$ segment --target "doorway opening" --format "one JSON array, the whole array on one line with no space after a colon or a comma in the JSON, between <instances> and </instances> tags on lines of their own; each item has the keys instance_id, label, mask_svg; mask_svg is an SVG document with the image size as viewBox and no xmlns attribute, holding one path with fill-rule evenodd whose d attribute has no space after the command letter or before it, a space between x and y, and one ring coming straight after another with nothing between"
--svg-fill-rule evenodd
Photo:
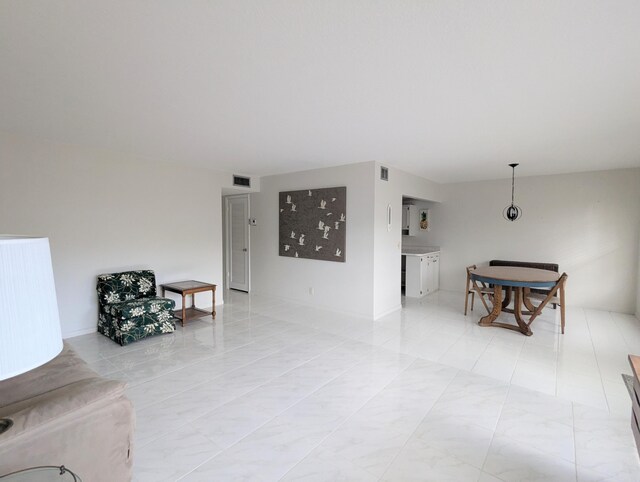
<instances>
[{"instance_id":1,"label":"doorway opening","mask_svg":"<svg viewBox=\"0 0 640 482\"><path fill-rule=\"evenodd\" d=\"M249 293L250 289L250 200L248 194L224 196L224 207L225 273L225 280L226 288Z\"/></svg>"}]
</instances>

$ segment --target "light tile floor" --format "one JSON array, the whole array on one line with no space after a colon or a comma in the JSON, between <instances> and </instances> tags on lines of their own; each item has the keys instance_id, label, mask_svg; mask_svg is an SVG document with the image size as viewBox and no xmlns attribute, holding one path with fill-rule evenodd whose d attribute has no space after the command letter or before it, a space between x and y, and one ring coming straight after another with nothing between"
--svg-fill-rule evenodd
<instances>
[{"instance_id":1,"label":"light tile floor","mask_svg":"<svg viewBox=\"0 0 640 482\"><path fill-rule=\"evenodd\" d=\"M157 336L122 348L98 333L68 340L96 371L110 377L127 380L137 416L134 481L150 481L388 481L639 481L640 465L629 426L630 400L619 374L630 372L625 356L629 353L640 353L640 323L634 316L568 307L566 335L560 336L556 310L548 309L534 324L531 338L499 328L483 328L475 325L484 308L478 304L468 317L462 315L462 294L441 291L420 300L405 299L403 309L375 322L269 298L230 292L215 321L208 317L193 321L173 334Z\"/></svg>"}]
</instances>

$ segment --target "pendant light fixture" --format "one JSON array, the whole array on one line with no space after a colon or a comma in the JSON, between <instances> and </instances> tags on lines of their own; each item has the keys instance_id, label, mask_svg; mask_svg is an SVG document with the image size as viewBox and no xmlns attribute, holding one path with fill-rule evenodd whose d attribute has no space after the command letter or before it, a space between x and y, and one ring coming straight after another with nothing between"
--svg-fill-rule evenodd
<instances>
[{"instance_id":1,"label":"pendant light fixture","mask_svg":"<svg viewBox=\"0 0 640 482\"><path fill-rule=\"evenodd\" d=\"M522 217L522 209L514 203L514 188L515 172L515 168L520 164L516 163L512 163L508 165L512 168L512 197L511 204L506 207L503 211L503 217L508 220L513 222Z\"/></svg>"}]
</instances>

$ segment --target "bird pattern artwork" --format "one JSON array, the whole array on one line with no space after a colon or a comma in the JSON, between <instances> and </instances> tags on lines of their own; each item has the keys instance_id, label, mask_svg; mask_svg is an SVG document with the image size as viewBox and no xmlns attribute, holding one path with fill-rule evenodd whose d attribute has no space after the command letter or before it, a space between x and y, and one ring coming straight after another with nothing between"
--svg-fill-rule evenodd
<instances>
[{"instance_id":1,"label":"bird pattern artwork","mask_svg":"<svg viewBox=\"0 0 640 482\"><path fill-rule=\"evenodd\" d=\"M301 258L340 262L345 262L346 234L346 187L332 187L334 188L311 189L283 192L279 192L279 255L284 257Z\"/></svg>"}]
</instances>

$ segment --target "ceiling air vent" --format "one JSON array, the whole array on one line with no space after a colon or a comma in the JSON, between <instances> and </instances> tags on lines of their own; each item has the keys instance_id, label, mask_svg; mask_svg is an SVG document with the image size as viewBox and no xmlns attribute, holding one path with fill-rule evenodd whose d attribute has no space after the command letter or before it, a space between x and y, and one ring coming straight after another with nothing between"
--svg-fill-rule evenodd
<instances>
[{"instance_id":1,"label":"ceiling air vent","mask_svg":"<svg viewBox=\"0 0 640 482\"><path fill-rule=\"evenodd\" d=\"M233 175L233 185L235 186L246 187L250 187L250 178L248 177Z\"/></svg>"},{"instance_id":2,"label":"ceiling air vent","mask_svg":"<svg viewBox=\"0 0 640 482\"><path fill-rule=\"evenodd\" d=\"M389 175L388 168L381 166L380 171L380 179L386 181L390 180L389 179Z\"/></svg>"}]
</instances>

